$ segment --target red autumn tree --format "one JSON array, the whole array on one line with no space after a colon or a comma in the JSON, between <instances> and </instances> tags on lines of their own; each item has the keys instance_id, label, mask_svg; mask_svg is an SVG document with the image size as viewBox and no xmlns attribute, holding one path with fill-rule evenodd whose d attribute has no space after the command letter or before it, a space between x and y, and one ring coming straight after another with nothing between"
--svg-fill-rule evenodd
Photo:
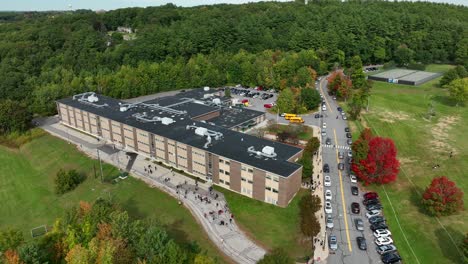
<instances>
[{"instance_id":1,"label":"red autumn tree","mask_svg":"<svg viewBox=\"0 0 468 264\"><path fill-rule=\"evenodd\" d=\"M422 203L429 213L439 216L444 215L449 215L461 210L463 210L464 205L463 200L463 196L464 194L462 190L456 186L455 182L451 181L447 177L443 176L441 177L435 177L427 188L423 195L422 199Z\"/></svg>"},{"instance_id":2,"label":"red autumn tree","mask_svg":"<svg viewBox=\"0 0 468 264\"><path fill-rule=\"evenodd\" d=\"M394 143L391 139L378 137L375 137L370 139L368 146L368 152L366 158L352 164L352 170L356 173L357 177L365 182L365 184L375 183L384 184L395 181L399 170L399 162L396 158L397 152Z\"/></svg>"},{"instance_id":3,"label":"red autumn tree","mask_svg":"<svg viewBox=\"0 0 468 264\"><path fill-rule=\"evenodd\" d=\"M327 79L328 81L328 88L330 92L340 98L346 99L349 97L352 84L350 79L346 77L342 71L335 71L330 74Z\"/></svg>"}]
</instances>

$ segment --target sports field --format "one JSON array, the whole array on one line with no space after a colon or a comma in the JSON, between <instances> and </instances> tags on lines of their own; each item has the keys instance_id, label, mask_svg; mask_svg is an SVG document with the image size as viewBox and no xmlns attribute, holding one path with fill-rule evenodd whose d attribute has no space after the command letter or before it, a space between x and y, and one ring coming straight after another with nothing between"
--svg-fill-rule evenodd
<instances>
[{"instance_id":1,"label":"sports field","mask_svg":"<svg viewBox=\"0 0 468 264\"><path fill-rule=\"evenodd\" d=\"M370 111L364 114L361 121L350 124L356 137L363 126L371 127L374 133L380 136L392 138L395 142L398 150L398 157L401 163L401 170L396 182L384 187L371 186L367 188L377 190L382 198L385 216L388 220L395 242L402 256L406 263L424 264L429 263L463 263L461 255L460 241L468 230L468 214L466 210L456 215L438 218L426 215L420 206L421 195L434 176L446 176L455 182L465 193L464 199L465 207L468 208L468 182L466 178L468 170L468 141L466 137L468 129L468 107L457 107L448 97L448 92L444 89L437 87L439 78L419 86L409 86L392 84L380 82L374 82L370 104ZM427 71L446 71L451 66L443 65L430 65ZM436 115L430 119L426 116L431 101ZM441 167L435 170L431 168L438 163ZM449 157L450 152L454 153L453 158Z\"/></svg>"},{"instance_id":2,"label":"sports field","mask_svg":"<svg viewBox=\"0 0 468 264\"><path fill-rule=\"evenodd\" d=\"M141 219L155 219L165 225L176 240L187 245L195 241L202 249L207 251L210 256L217 257L221 263L225 261L216 248L210 241L188 210L178 205L175 199L156 189L149 188L145 183L130 177L116 184L102 184L99 180L94 178L93 164L98 165L96 160L92 160L76 150L74 146L52 136L45 135L26 144L17 151L0 146L0 210L0 228L13 227L23 230L26 238L30 238L30 229L42 225L52 225L55 218L63 216L64 210L78 204L79 200L93 201L99 197L110 198L117 203L133 217ZM61 196L54 195L53 177L60 168L75 169L88 175L88 179L74 190ZM104 175L118 174L117 169L109 165L104 165Z\"/></svg>"}]
</instances>

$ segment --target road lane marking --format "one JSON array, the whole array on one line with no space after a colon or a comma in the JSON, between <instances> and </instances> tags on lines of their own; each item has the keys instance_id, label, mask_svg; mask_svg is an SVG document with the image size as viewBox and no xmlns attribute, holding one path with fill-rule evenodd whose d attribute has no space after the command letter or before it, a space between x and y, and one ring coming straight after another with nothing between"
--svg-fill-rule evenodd
<instances>
[{"instance_id":1,"label":"road lane marking","mask_svg":"<svg viewBox=\"0 0 468 264\"><path fill-rule=\"evenodd\" d=\"M347 220L347 215L345 202L344 195L343 183L341 170L338 170L338 172L340 180L341 198L342 200L343 212L345 224L345 229L347 238L348 246L349 251L352 252L352 246L350 241L349 228ZM340 163L338 155L338 149L336 149L336 156L337 164L339 164ZM337 145L337 141L336 130L335 128L334 131L335 145Z\"/></svg>"},{"instance_id":2,"label":"road lane marking","mask_svg":"<svg viewBox=\"0 0 468 264\"><path fill-rule=\"evenodd\" d=\"M327 101L326 96L324 92L323 93L322 85L322 81L326 79L324 76L324 79L321 80L319 84L319 87L325 101L328 107L328 109L332 114L333 112L333 111L329 103L328 104L328 99Z\"/></svg>"}]
</instances>

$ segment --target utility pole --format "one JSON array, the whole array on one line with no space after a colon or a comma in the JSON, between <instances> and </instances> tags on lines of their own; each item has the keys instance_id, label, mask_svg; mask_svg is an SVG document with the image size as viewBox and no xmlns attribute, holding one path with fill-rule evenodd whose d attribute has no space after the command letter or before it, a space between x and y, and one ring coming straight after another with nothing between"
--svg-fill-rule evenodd
<instances>
[{"instance_id":1,"label":"utility pole","mask_svg":"<svg viewBox=\"0 0 468 264\"><path fill-rule=\"evenodd\" d=\"M101 161L99 149L97 149L97 154L100 166L101 178L101 184L103 181L103 174L102 161Z\"/></svg>"}]
</instances>

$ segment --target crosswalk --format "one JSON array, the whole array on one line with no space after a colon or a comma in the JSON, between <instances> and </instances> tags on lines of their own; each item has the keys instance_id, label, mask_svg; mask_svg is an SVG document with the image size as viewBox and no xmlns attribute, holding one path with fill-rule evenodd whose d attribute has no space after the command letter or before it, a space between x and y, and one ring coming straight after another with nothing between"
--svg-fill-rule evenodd
<instances>
[{"instance_id":1,"label":"crosswalk","mask_svg":"<svg viewBox=\"0 0 468 264\"><path fill-rule=\"evenodd\" d=\"M350 150L351 148L348 146L343 146L337 145L339 146L334 145L330 145L322 144L322 147L329 148L334 148L346 150Z\"/></svg>"}]
</instances>

